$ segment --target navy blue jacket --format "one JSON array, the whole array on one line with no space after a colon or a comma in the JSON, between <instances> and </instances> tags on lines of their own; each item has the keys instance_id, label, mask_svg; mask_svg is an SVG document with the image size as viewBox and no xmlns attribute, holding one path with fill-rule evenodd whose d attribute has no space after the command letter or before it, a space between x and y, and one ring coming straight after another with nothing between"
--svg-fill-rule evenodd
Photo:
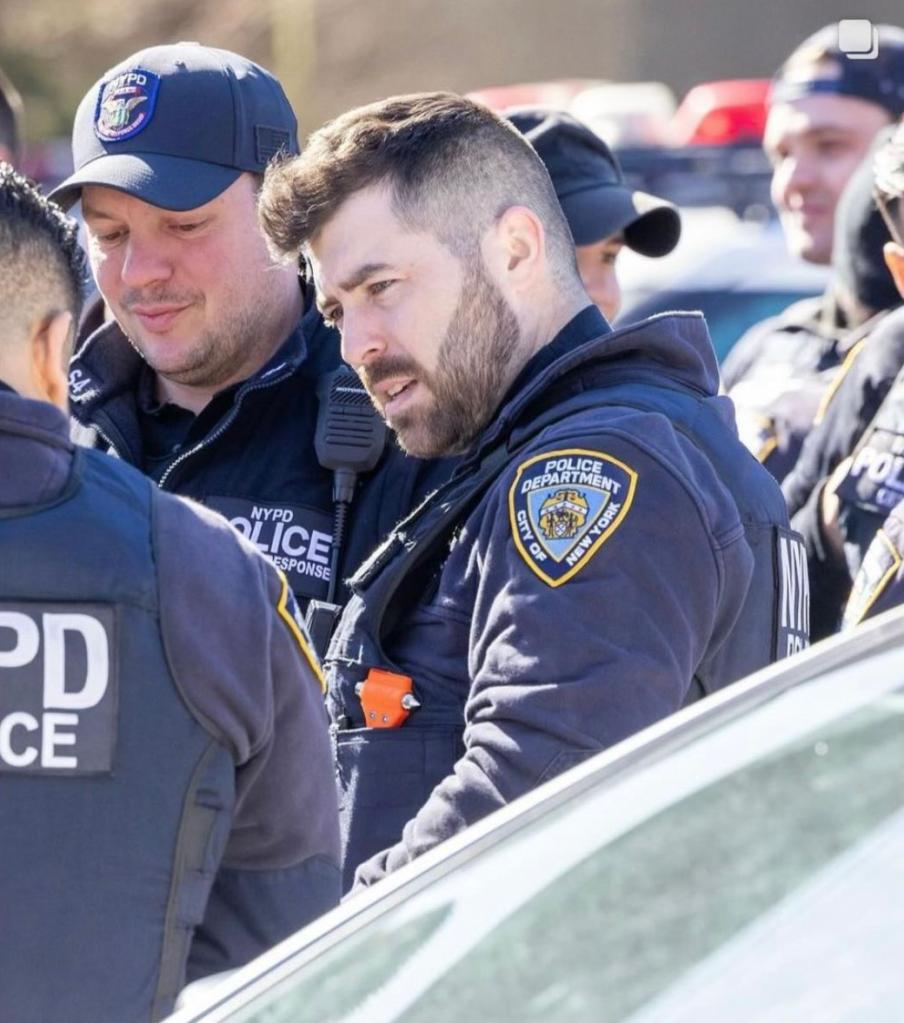
<instances>
[{"instance_id":1,"label":"navy blue jacket","mask_svg":"<svg viewBox=\"0 0 904 1023\"><path fill-rule=\"evenodd\" d=\"M802 547L790 532L779 487L735 436L730 401L716 396L719 370L700 314L670 314L607 334L603 318L593 308L584 310L528 364L487 430L448 482L402 525L359 573L327 658L328 706L336 728L346 886L358 864L357 881L367 885L546 779L697 698L807 642L805 575ZM420 705L400 728L368 728L355 688L375 666L411 677Z\"/></svg>"},{"instance_id":2,"label":"navy blue jacket","mask_svg":"<svg viewBox=\"0 0 904 1023\"><path fill-rule=\"evenodd\" d=\"M145 476L102 454L72 447L64 415L49 405L25 400L0 385L0 847L0 903L6 939L0 943L0 1017L18 1022L137 1023L167 1016L184 981L239 966L337 903L339 892L337 805L321 681L285 579L217 515L159 492Z\"/></svg>"},{"instance_id":3,"label":"navy blue jacket","mask_svg":"<svg viewBox=\"0 0 904 1023\"><path fill-rule=\"evenodd\" d=\"M184 443L168 464L156 467L155 477L163 489L193 498L222 513L286 573L298 602L327 598L334 527L333 476L317 462L314 439L319 405L315 389L320 376L340 364L338 340L313 307L265 367L225 395L218 396L198 415ZM148 473L137 408L143 362L114 322L88 337L71 363L70 398L77 442L114 453L127 462ZM406 456L390 441L377 468L360 482L350 512L339 571L344 580L427 491L449 474L442 462L426 463ZM339 603L346 597L344 587L339 587Z\"/></svg>"},{"instance_id":4,"label":"navy blue jacket","mask_svg":"<svg viewBox=\"0 0 904 1023\"><path fill-rule=\"evenodd\" d=\"M902 499L884 521L873 537L856 572L842 618L842 628L849 629L867 619L904 603L904 499Z\"/></svg>"},{"instance_id":5,"label":"navy blue jacket","mask_svg":"<svg viewBox=\"0 0 904 1023\"><path fill-rule=\"evenodd\" d=\"M784 480L783 489L795 528L803 535L807 550L812 600L812 633L814 640L830 635L838 628L853 578L872 536L900 498L887 486L878 494L886 480L880 477L880 464L866 466L877 439L880 446L904 433L904 424L895 412L904 384L895 384L904 363L904 307L875 318L872 328L851 352L834 385L821 420L806 439L796 469ZM841 522L847 558L839 558L822 536L820 502L826 481L840 463L857 451L861 455L838 492L842 502Z\"/></svg>"}]
</instances>

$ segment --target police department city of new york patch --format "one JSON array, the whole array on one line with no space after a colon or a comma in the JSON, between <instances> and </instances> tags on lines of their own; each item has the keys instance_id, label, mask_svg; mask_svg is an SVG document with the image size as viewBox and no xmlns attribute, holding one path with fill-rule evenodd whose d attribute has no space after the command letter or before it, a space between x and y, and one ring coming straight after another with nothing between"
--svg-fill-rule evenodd
<instances>
[{"instance_id":1,"label":"police department city of new york patch","mask_svg":"<svg viewBox=\"0 0 904 1023\"><path fill-rule=\"evenodd\" d=\"M99 92L95 116L95 134L104 142L120 142L135 136L147 126L153 116L161 78L155 73L139 68L133 68L104 83Z\"/></svg>"},{"instance_id":2,"label":"police department city of new york patch","mask_svg":"<svg viewBox=\"0 0 904 1023\"><path fill-rule=\"evenodd\" d=\"M582 449L564 449L545 452L532 457L519 465L509 493L509 515L516 548L534 573L551 587L558 587L574 577L592 558L623 522L633 501L638 473L623 462L602 452Z\"/></svg>"}]
</instances>

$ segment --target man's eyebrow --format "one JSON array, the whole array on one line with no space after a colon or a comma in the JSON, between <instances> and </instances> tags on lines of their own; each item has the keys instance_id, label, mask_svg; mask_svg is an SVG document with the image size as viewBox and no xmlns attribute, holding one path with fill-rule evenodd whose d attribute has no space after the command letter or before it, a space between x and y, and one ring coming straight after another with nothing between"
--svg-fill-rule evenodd
<instances>
[{"instance_id":1,"label":"man's eyebrow","mask_svg":"<svg viewBox=\"0 0 904 1023\"><path fill-rule=\"evenodd\" d=\"M339 290L348 292L353 290L359 286L372 275L389 269L390 264L383 262L374 262L363 264L358 268L347 278L338 285Z\"/></svg>"},{"instance_id":2,"label":"man's eyebrow","mask_svg":"<svg viewBox=\"0 0 904 1023\"><path fill-rule=\"evenodd\" d=\"M390 268L390 264L383 262L373 262L363 264L359 267L343 281L338 284L338 291L348 292L357 288L373 275L384 271ZM325 310L337 300L317 289L316 294L316 305L323 315Z\"/></svg>"},{"instance_id":3,"label":"man's eyebrow","mask_svg":"<svg viewBox=\"0 0 904 1023\"><path fill-rule=\"evenodd\" d=\"M97 219L102 218L112 220L116 218L112 215L90 205L86 200L82 200L82 214L84 218L91 217Z\"/></svg>"}]
</instances>

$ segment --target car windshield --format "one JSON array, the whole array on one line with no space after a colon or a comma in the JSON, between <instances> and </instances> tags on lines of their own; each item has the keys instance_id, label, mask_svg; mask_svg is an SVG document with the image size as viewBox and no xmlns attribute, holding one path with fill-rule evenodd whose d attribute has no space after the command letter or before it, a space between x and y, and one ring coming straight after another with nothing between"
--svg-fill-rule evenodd
<instances>
[{"instance_id":1,"label":"car windshield","mask_svg":"<svg viewBox=\"0 0 904 1023\"><path fill-rule=\"evenodd\" d=\"M904 977L896 938L904 924L904 656L888 649L781 694L644 765L557 806L375 919L224 1019L239 1023L384 1023L439 1023L465 1020L663 1023L899 1020L904 1018Z\"/></svg>"}]
</instances>

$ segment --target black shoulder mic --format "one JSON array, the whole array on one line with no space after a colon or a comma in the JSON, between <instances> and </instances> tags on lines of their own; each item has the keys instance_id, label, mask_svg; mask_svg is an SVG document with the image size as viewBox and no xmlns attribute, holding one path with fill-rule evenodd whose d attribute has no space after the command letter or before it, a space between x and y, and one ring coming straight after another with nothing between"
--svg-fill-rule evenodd
<instances>
[{"instance_id":1,"label":"black shoulder mic","mask_svg":"<svg viewBox=\"0 0 904 1023\"><path fill-rule=\"evenodd\" d=\"M316 454L320 465L333 471L333 500L335 507L335 520L328 599L332 603L336 591L340 552L343 544L348 507L354 495L358 474L373 469L383 452L386 443L387 429L356 373L344 363L319 378L317 388L319 407L314 441Z\"/></svg>"}]
</instances>

